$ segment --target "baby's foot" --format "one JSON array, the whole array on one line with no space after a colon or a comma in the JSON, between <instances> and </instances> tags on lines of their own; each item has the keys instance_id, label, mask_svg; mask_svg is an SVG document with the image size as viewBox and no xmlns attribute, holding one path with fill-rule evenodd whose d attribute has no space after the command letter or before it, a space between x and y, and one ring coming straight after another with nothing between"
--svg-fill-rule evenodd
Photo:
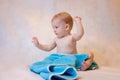
<instances>
[{"instance_id":1,"label":"baby's foot","mask_svg":"<svg viewBox=\"0 0 120 80\"><path fill-rule=\"evenodd\" d=\"M82 63L82 65L81 70L84 71L88 68L88 67L85 61Z\"/></svg>"},{"instance_id":2,"label":"baby's foot","mask_svg":"<svg viewBox=\"0 0 120 80\"><path fill-rule=\"evenodd\" d=\"M74 80L81 80L81 77L79 75L77 79Z\"/></svg>"}]
</instances>

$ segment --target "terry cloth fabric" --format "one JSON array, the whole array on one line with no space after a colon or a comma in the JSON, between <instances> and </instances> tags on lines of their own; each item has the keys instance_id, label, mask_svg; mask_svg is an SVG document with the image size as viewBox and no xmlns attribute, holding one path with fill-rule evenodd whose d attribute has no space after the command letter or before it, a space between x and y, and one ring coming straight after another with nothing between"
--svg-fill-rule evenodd
<instances>
[{"instance_id":1,"label":"terry cloth fabric","mask_svg":"<svg viewBox=\"0 0 120 80\"><path fill-rule=\"evenodd\" d=\"M30 67L30 70L35 73L39 75L45 80L72 80L76 79L78 75L77 76L77 72L76 69L80 69L82 66L82 62L89 58L89 55L87 54L78 54L68 55L56 53L52 54L47 57L43 60L38 62L33 63Z\"/></svg>"}]
</instances>

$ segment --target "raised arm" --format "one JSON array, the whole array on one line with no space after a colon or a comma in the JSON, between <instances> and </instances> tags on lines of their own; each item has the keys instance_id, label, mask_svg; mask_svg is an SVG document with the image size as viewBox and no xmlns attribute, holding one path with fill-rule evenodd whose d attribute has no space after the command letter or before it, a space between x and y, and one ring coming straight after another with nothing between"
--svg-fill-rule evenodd
<instances>
[{"instance_id":1,"label":"raised arm","mask_svg":"<svg viewBox=\"0 0 120 80\"><path fill-rule=\"evenodd\" d=\"M43 44L39 43L38 39L36 38L38 37L33 37L32 40L33 44L34 43L36 47L40 49L45 51L49 51L55 48L56 46L56 44L54 40L49 44Z\"/></svg>"},{"instance_id":2,"label":"raised arm","mask_svg":"<svg viewBox=\"0 0 120 80\"><path fill-rule=\"evenodd\" d=\"M76 40L76 41L81 39L84 33L83 24L82 26L81 18L77 16L74 18L77 28L77 32L73 34L73 39Z\"/></svg>"}]
</instances>

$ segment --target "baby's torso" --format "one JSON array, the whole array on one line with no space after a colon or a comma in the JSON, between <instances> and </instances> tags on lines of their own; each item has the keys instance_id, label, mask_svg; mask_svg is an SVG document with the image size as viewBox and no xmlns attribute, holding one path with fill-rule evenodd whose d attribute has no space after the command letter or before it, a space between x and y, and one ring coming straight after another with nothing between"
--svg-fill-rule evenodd
<instances>
[{"instance_id":1,"label":"baby's torso","mask_svg":"<svg viewBox=\"0 0 120 80\"><path fill-rule=\"evenodd\" d=\"M74 54L77 53L76 46L76 42L77 41L73 40L72 35L69 35L69 36L59 39L57 37L56 41L57 47L57 52L60 53L70 54Z\"/></svg>"}]
</instances>

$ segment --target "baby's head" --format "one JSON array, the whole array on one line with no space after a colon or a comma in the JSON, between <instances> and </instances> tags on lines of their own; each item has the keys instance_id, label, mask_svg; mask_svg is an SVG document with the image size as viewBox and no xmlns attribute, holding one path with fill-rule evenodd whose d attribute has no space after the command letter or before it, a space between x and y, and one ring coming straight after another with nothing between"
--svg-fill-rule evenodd
<instances>
[{"instance_id":1,"label":"baby's head","mask_svg":"<svg viewBox=\"0 0 120 80\"><path fill-rule=\"evenodd\" d=\"M62 37L68 34L70 34L70 32L73 26L73 20L70 14L66 12L63 12L59 13L54 16L53 17L51 21L55 34L59 37L59 36Z\"/></svg>"}]
</instances>

